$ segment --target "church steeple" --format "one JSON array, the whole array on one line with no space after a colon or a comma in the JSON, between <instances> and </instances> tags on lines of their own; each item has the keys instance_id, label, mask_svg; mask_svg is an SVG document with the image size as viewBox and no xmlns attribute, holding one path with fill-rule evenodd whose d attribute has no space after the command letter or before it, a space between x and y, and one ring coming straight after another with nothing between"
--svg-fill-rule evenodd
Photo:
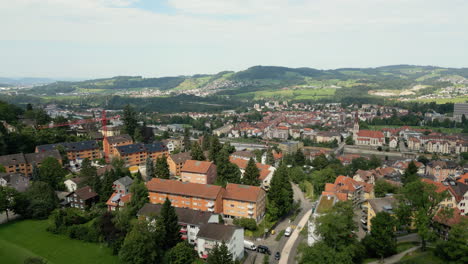
<instances>
[{"instance_id":1,"label":"church steeple","mask_svg":"<svg viewBox=\"0 0 468 264\"><path fill-rule=\"evenodd\" d=\"M355 135L358 131L359 133L359 121L358 112L356 111L354 122L353 131L353 132Z\"/></svg>"}]
</instances>

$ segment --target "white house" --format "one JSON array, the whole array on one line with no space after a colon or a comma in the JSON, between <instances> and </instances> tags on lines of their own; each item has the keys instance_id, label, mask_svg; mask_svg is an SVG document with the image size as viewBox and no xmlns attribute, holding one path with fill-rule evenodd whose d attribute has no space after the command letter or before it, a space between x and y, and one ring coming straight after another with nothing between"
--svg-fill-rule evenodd
<instances>
[{"instance_id":1,"label":"white house","mask_svg":"<svg viewBox=\"0 0 468 264\"><path fill-rule=\"evenodd\" d=\"M207 258L210 252L217 244L220 245L224 241L229 251L233 256L233 260L239 260L243 258L244 254L244 229L236 226L225 225L219 224L210 224L203 225L198 233L196 247L197 252L201 258Z\"/></svg>"}]
</instances>

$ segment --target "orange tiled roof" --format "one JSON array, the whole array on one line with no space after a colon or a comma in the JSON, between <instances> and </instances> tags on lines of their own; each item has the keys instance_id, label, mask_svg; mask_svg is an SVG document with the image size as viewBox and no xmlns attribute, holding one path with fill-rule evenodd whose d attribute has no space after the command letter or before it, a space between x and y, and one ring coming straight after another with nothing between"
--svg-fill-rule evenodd
<instances>
[{"instance_id":1,"label":"orange tiled roof","mask_svg":"<svg viewBox=\"0 0 468 264\"><path fill-rule=\"evenodd\" d=\"M258 163L256 163L256 165L259 170L260 174L259 178L260 180L264 180L270 173L270 170L271 166L266 164ZM230 162L236 165L241 169L245 170L248 164L248 160L247 160L240 158L230 157Z\"/></svg>"},{"instance_id":2,"label":"orange tiled roof","mask_svg":"<svg viewBox=\"0 0 468 264\"><path fill-rule=\"evenodd\" d=\"M181 172L199 173L203 174L207 173L211 166L216 166L211 162L205 161L191 160L187 160L184 164L181 170Z\"/></svg>"},{"instance_id":3,"label":"orange tiled roof","mask_svg":"<svg viewBox=\"0 0 468 264\"><path fill-rule=\"evenodd\" d=\"M360 130L357 134L358 137L362 137L379 138L384 138L384 136L382 132L381 131L365 130Z\"/></svg>"},{"instance_id":4,"label":"orange tiled roof","mask_svg":"<svg viewBox=\"0 0 468 264\"><path fill-rule=\"evenodd\" d=\"M223 196L224 199L228 199L242 201L256 202L263 191L260 187L254 186L244 185L238 184L228 183L226 187L226 190Z\"/></svg>"},{"instance_id":5,"label":"orange tiled roof","mask_svg":"<svg viewBox=\"0 0 468 264\"><path fill-rule=\"evenodd\" d=\"M458 208L454 208L453 211L453 213L451 217L446 217L442 215L441 210L443 209L440 209L434 217L433 220L439 223L441 223L448 226L452 226L457 224L461 222L463 218L464 219L467 219L468 217L468 216L463 216L462 217L461 212Z\"/></svg>"},{"instance_id":6,"label":"orange tiled roof","mask_svg":"<svg viewBox=\"0 0 468 264\"><path fill-rule=\"evenodd\" d=\"M464 173L466 174L461 175L459 179L457 181L461 183L467 184L468 182L468 173Z\"/></svg>"},{"instance_id":7,"label":"orange tiled roof","mask_svg":"<svg viewBox=\"0 0 468 264\"><path fill-rule=\"evenodd\" d=\"M211 199L216 199L217 196L223 191L222 187L214 185L206 184L201 184L186 182L182 182L175 180L170 180L155 178L146 183L148 191L161 193L181 195Z\"/></svg>"},{"instance_id":8,"label":"orange tiled roof","mask_svg":"<svg viewBox=\"0 0 468 264\"><path fill-rule=\"evenodd\" d=\"M119 193L114 192L110 197L106 203L106 205L111 206L118 206L118 204L119 202L123 202L124 204L128 203L131 199L132 194L131 193L121 196L119 201L118 202L112 202L112 198L118 194Z\"/></svg>"}]
</instances>

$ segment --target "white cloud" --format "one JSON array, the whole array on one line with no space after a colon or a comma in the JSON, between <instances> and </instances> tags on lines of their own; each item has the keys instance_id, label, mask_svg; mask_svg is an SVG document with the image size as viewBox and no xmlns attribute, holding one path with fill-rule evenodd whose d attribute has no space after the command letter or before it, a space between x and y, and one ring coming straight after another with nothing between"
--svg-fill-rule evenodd
<instances>
[{"instance_id":1,"label":"white cloud","mask_svg":"<svg viewBox=\"0 0 468 264\"><path fill-rule=\"evenodd\" d=\"M97 55L91 61L103 70L101 75L134 73L151 74L179 74L241 68L255 64L287 64L291 66L335 67L393 63L403 62L411 52L420 52L411 46L423 45L432 46L440 63L444 51L450 48L450 42L468 42L466 37L468 1L458 0L310 0L169 0L168 4L176 10L172 15L135 8L135 4L138 0L0 0L0 57L6 58L0 68L0 73L28 72L33 74L36 69L40 74L54 73L57 69L62 72L65 60L58 58L64 55L57 50L69 51L69 56L80 61L75 55L85 51ZM28 58L21 55L25 53L44 60L55 56L58 65L47 65L43 69L27 68ZM96 74L96 70L84 64L73 65L81 75ZM118 65L109 65L113 50L120 50L112 55L130 63L125 67ZM401 56L386 56L382 51L394 50L394 46L407 43L408 51L403 44L398 52ZM38 43L54 43L58 50L37 47ZM433 41L442 36L448 40L442 48ZM24 62L22 67L9 67L8 63L16 65L18 60ZM15 42L20 42L22 47L29 47L26 51L15 47ZM423 55L419 54L418 59L411 63L423 63ZM160 58L165 58L163 66L155 62ZM40 52L47 49L47 57ZM380 56L382 63L375 62ZM341 50L331 50L331 46ZM353 51L357 54L345 54Z\"/></svg>"}]
</instances>

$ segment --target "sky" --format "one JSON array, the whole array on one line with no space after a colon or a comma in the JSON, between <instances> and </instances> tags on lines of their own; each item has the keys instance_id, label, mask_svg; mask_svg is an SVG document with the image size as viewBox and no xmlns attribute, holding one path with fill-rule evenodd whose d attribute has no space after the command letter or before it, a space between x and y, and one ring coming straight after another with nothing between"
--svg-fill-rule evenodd
<instances>
[{"instance_id":1,"label":"sky","mask_svg":"<svg viewBox=\"0 0 468 264\"><path fill-rule=\"evenodd\" d=\"M431 65L449 67L468 67L468 0L122 0L0 0L0 77L92 78L131 75L150 77L188 75L200 73L215 73L226 70L242 70L255 65L269 65L326 69L349 67L373 67L398 64Z\"/></svg>"}]
</instances>

